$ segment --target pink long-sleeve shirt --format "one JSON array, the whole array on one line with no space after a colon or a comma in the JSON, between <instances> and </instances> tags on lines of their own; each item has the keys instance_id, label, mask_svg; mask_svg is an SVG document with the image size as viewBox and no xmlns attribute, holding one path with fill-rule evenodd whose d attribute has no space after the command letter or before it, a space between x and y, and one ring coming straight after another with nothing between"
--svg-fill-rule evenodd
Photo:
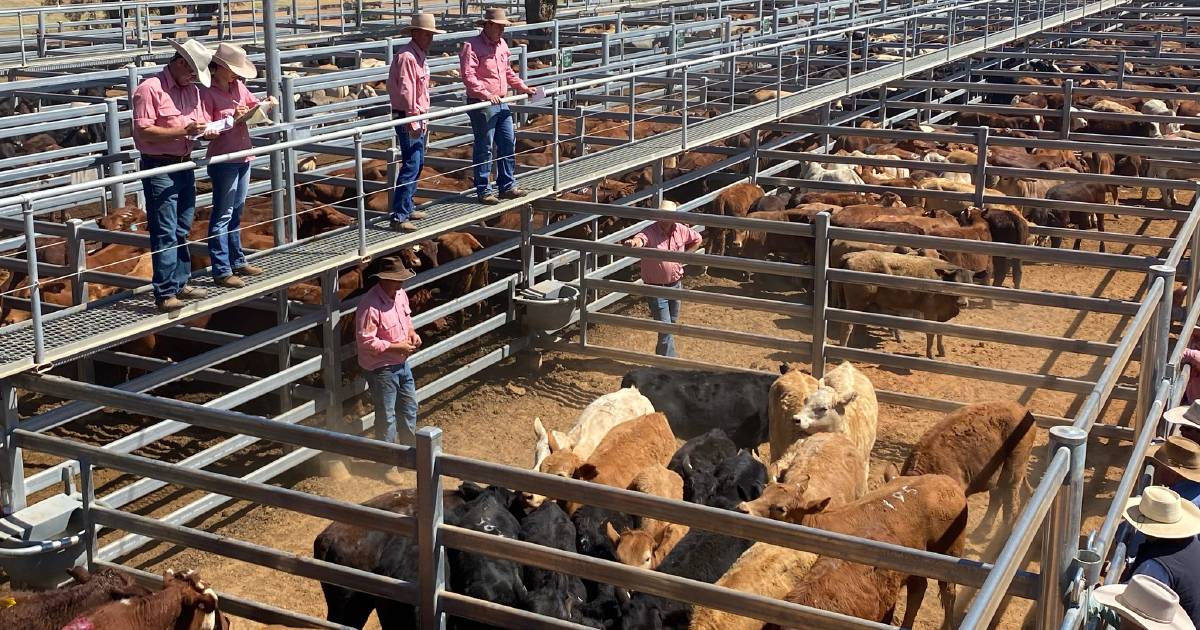
<instances>
[{"instance_id":1,"label":"pink long-sleeve shirt","mask_svg":"<svg viewBox=\"0 0 1200 630\"><path fill-rule=\"evenodd\" d=\"M241 80L234 78L225 90L214 85L202 91L201 96L205 111L210 120L216 121L228 116L236 116L236 108L241 105L251 108L259 103L258 99L249 91ZM222 133L209 143L207 154L209 158L219 155L245 150L252 147L248 126L244 123L236 123L234 127ZM246 162L253 161L251 156L240 160Z\"/></svg>"},{"instance_id":2,"label":"pink long-sleeve shirt","mask_svg":"<svg viewBox=\"0 0 1200 630\"><path fill-rule=\"evenodd\" d=\"M1185 389L1184 405L1200 399L1200 350L1188 348L1182 353L1182 362L1191 366L1191 374Z\"/></svg>"},{"instance_id":3,"label":"pink long-sleeve shirt","mask_svg":"<svg viewBox=\"0 0 1200 630\"><path fill-rule=\"evenodd\" d=\"M411 42L396 53L391 65L387 82L387 87L392 110L406 116L426 114L430 109L429 87L429 71L426 54L415 42ZM421 131L427 126L425 121L408 123L408 127L414 131Z\"/></svg>"},{"instance_id":4,"label":"pink long-sleeve shirt","mask_svg":"<svg viewBox=\"0 0 1200 630\"><path fill-rule=\"evenodd\" d=\"M631 238L638 246L678 252L684 251L700 243L702 238L698 231L677 222L668 228L657 222ZM641 276L645 283L657 285L670 285L679 281L684 275L683 265L677 262L653 259L643 259L641 263Z\"/></svg>"},{"instance_id":5,"label":"pink long-sleeve shirt","mask_svg":"<svg viewBox=\"0 0 1200 630\"><path fill-rule=\"evenodd\" d=\"M356 342L358 363L365 370L374 370L385 366L404 364L410 353L391 349L391 343L408 340L413 330L409 300L404 290L400 289L393 295L386 294L380 283L363 295L356 311Z\"/></svg>"},{"instance_id":6,"label":"pink long-sleeve shirt","mask_svg":"<svg viewBox=\"0 0 1200 630\"><path fill-rule=\"evenodd\" d=\"M164 68L161 72L142 81L135 90L133 96L133 136L135 147L144 155L188 156L193 146L192 139L182 138L165 141L156 141L144 136L142 130L151 126L164 127L174 127L187 126L190 122L207 123L209 119L201 101L200 86L195 83L184 86L178 84L168 69Z\"/></svg>"},{"instance_id":7,"label":"pink long-sleeve shirt","mask_svg":"<svg viewBox=\"0 0 1200 630\"><path fill-rule=\"evenodd\" d=\"M477 36L469 39L464 43L460 51L460 71L469 98L486 100L494 96L501 97L507 96L509 88L527 92L527 87L510 65L511 54L507 44L502 38L496 43L490 42L481 31Z\"/></svg>"}]
</instances>

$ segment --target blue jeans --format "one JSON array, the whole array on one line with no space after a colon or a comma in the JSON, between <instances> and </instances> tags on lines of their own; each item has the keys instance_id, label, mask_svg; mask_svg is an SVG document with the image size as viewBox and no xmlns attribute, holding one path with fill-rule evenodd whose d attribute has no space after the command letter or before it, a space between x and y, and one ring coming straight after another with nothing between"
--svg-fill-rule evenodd
<instances>
[{"instance_id":1,"label":"blue jeans","mask_svg":"<svg viewBox=\"0 0 1200 630\"><path fill-rule=\"evenodd\" d=\"M679 322L680 300L648 296L646 300L651 315L656 321L672 324ZM668 333L659 333L655 354L672 358L677 356L673 335ZM681 283L677 282L667 288L681 289Z\"/></svg>"},{"instance_id":2,"label":"blue jeans","mask_svg":"<svg viewBox=\"0 0 1200 630\"><path fill-rule=\"evenodd\" d=\"M164 175L158 175L142 178L143 192L145 197L153 267L152 283L155 299L160 301L175 296L186 284L191 274L191 259L186 244L195 212L195 176L192 169ZM146 171L169 163L150 158L141 158L140 167Z\"/></svg>"},{"instance_id":3,"label":"blue jeans","mask_svg":"<svg viewBox=\"0 0 1200 630\"><path fill-rule=\"evenodd\" d=\"M423 134L414 140L409 134L409 129L407 125L397 128L398 143L402 156L402 161L397 180L391 208L391 219L398 221L408 220L414 210L413 198L423 165L427 135Z\"/></svg>"},{"instance_id":4,"label":"blue jeans","mask_svg":"<svg viewBox=\"0 0 1200 630\"><path fill-rule=\"evenodd\" d=\"M234 270L247 265L241 243L240 222L248 191L250 176L250 163L223 163L209 165L207 169L212 182L213 208L208 231L208 243L213 277L219 279L232 275Z\"/></svg>"},{"instance_id":5,"label":"blue jeans","mask_svg":"<svg viewBox=\"0 0 1200 630\"><path fill-rule=\"evenodd\" d=\"M405 364L385 366L366 373L375 411L374 434L376 439L398 444L414 446L417 415L417 402L415 382L409 365ZM404 426L397 426L397 416L404 418Z\"/></svg>"},{"instance_id":6,"label":"blue jeans","mask_svg":"<svg viewBox=\"0 0 1200 630\"><path fill-rule=\"evenodd\" d=\"M494 191L489 184L492 156L492 145L494 140L497 156L497 168L496 185L501 193L516 188L515 173L515 135L511 112L507 104L493 105L481 110L473 110L468 113L474 137L473 153L474 175L474 183L478 195L483 196ZM480 102L473 99L467 102Z\"/></svg>"}]
</instances>

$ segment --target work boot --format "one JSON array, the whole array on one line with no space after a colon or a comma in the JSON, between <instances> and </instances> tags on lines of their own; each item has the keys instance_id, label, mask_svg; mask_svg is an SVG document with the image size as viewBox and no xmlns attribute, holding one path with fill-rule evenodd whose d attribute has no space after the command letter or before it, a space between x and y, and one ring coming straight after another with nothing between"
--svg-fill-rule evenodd
<instances>
[{"instance_id":1,"label":"work boot","mask_svg":"<svg viewBox=\"0 0 1200 630\"><path fill-rule=\"evenodd\" d=\"M415 231L419 228L415 224L407 220L403 221L399 221L392 219L394 220L389 221L389 229L393 231L397 231L410 232Z\"/></svg>"},{"instance_id":2,"label":"work boot","mask_svg":"<svg viewBox=\"0 0 1200 630\"><path fill-rule=\"evenodd\" d=\"M428 214L426 211L414 210L409 216L409 220L419 220L428 218Z\"/></svg>"},{"instance_id":3,"label":"work boot","mask_svg":"<svg viewBox=\"0 0 1200 630\"><path fill-rule=\"evenodd\" d=\"M240 288L245 286L245 282L240 278L234 275L230 275L214 279L214 283L218 286L230 288Z\"/></svg>"},{"instance_id":4,"label":"work boot","mask_svg":"<svg viewBox=\"0 0 1200 630\"><path fill-rule=\"evenodd\" d=\"M186 285L174 296L179 299L202 299L208 296L207 290L202 288Z\"/></svg>"},{"instance_id":5,"label":"work boot","mask_svg":"<svg viewBox=\"0 0 1200 630\"><path fill-rule=\"evenodd\" d=\"M234 269L234 274L241 276L258 276L263 274L264 272L263 268L248 264Z\"/></svg>"},{"instance_id":6,"label":"work boot","mask_svg":"<svg viewBox=\"0 0 1200 630\"><path fill-rule=\"evenodd\" d=\"M483 195L478 198L479 202L485 205L496 205L500 203L500 199L493 193L489 193L484 195Z\"/></svg>"},{"instance_id":7,"label":"work boot","mask_svg":"<svg viewBox=\"0 0 1200 630\"><path fill-rule=\"evenodd\" d=\"M175 297L169 297L164 299L156 301L156 307L161 312L167 313L179 310L184 306L183 302Z\"/></svg>"},{"instance_id":8,"label":"work boot","mask_svg":"<svg viewBox=\"0 0 1200 630\"><path fill-rule=\"evenodd\" d=\"M523 197L527 195L527 192L519 188L514 187L514 188L500 193L500 197L506 199L515 199Z\"/></svg>"}]
</instances>

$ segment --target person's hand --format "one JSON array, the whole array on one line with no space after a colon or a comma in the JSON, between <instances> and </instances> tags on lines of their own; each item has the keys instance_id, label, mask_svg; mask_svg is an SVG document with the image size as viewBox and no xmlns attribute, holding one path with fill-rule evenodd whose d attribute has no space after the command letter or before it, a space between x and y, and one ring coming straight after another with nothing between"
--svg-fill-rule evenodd
<instances>
[{"instance_id":1,"label":"person's hand","mask_svg":"<svg viewBox=\"0 0 1200 630\"><path fill-rule=\"evenodd\" d=\"M192 121L187 124L182 130L182 136L195 136L200 135L203 131L205 126L203 123Z\"/></svg>"},{"instance_id":2,"label":"person's hand","mask_svg":"<svg viewBox=\"0 0 1200 630\"><path fill-rule=\"evenodd\" d=\"M536 88L531 87L527 86L524 93L527 95L532 96L536 94L537 90Z\"/></svg>"},{"instance_id":3,"label":"person's hand","mask_svg":"<svg viewBox=\"0 0 1200 630\"><path fill-rule=\"evenodd\" d=\"M631 238L624 241L623 240L623 244L630 247L640 247L641 245L639 240L635 238Z\"/></svg>"},{"instance_id":4,"label":"person's hand","mask_svg":"<svg viewBox=\"0 0 1200 630\"><path fill-rule=\"evenodd\" d=\"M409 353L415 351L416 347L409 339L404 341L392 342L391 349L394 350Z\"/></svg>"},{"instance_id":5,"label":"person's hand","mask_svg":"<svg viewBox=\"0 0 1200 630\"><path fill-rule=\"evenodd\" d=\"M267 104L265 109L270 109L278 104L276 97L272 95L267 98L265 102Z\"/></svg>"},{"instance_id":6,"label":"person's hand","mask_svg":"<svg viewBox=\"0 0 1200 630\"><path fill-rule=\"evenodd\" d=\"M205 140L209 140L209 141L217 139L219 137L220 133L216 131L206 131L202 136Z\"/></svg>"},{"instance_id":7,"label":"person's hand","mask_svg":"<svg viewBox=\"0 0 1200 630\"><path fill-rule=\"evenodd\" d=\"M414 331L410 334L410 338L409 340L414 349L420 348L422 344L422 340L420 336Z\"/></svg>"},{"instance_id":8,"label":"person's hand","mask_svg":"<svg viewBox=\"0 0 1200 630\"><path fill-rule=\"evenodd\" d=\"M501 97L499 96L492 96L487 100L493 105L497 105L501 104Z\"/></svg>"},{"instance_id":9,"label":"person's hand","mask_svg":"<svg viewBox=\"0 0 1200 630\"><path fill-rule=\"evenodd\" d=\"M422 131L419 127L415 129L410 127L408 133L409 137L414 140L418 140L422 135Z\"/></svg>"},{"instance_id":10,"label":"person's hand","mask_svg":"<svg viewBox=\"0 0 1200 630\"><path fill-rule=\"evenodd\" d=\"M245 115L249 110L248 106L242 105L238 105L235 109L234 114L235 118L239 118Z\"/></svg>"}]
</instances>

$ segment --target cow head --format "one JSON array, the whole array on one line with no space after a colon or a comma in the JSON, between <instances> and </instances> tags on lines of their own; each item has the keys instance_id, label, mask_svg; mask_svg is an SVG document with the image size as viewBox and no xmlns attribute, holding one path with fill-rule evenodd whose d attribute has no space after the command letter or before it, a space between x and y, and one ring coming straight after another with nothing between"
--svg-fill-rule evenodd
<instances>
[{"instance_id":1,"label":"cow head","mask_svg":"<svg viewBox=\"0 0 1200 630\"><path fill-rule=\"evenodd\" d=\"M935 271L943 281L958 282L968 284L972 284L975 278L975 274L971 271L957 266L947 264L935 267ZM969 304L969 299L965 296L960 295L956 297L956 305L959 309L966 308ZM956 311L950 318L957 314Z\"/></svg>"},{"instance_id":2,"label":"cow head","mask_svg":"<svg viewBox=\"0 0 1200 630\"><path fill-rule=\"evenodd\" d=\"M793 417L793 422L801 434L809 434L823 432L846 432L844 413L847 405L854 401L857 397L857 391L839 392L829 385L822 385L808 396L803 407Z\"/></svg>"},{"instance_id":3,"label":"cow head","mask_svg":"<svg viewBox=\"0 0 1200 630\"><path fill-rule=\"evenodd\" d=\"M606 528L606 534L615 547L617 560L623 564L649 570L654 568L654 553L659 541L650 533L645 530L635 530L618 533L610 521ZM667 528L660 528L660 535L663 530Z\"/></svg>"},{"instance_id":4,"label":"cow head","mask_svg":"<svg viewBox=\"0 0 1200 630\"><path fill-rule=\"evenodd\" d=\"M737 511L768 519L797 523L804 515L821 512L827 507L831 500L830 496L810 496L809 487L809 477L806 475L797 480L790 480L787 484L774 482L767 485L758 499L738 504Z\"/></svg>"},{"instance_id":5,"label":"cow head","mask_svg":"<svg viewBox=\"0 0 1200 630\"><path fill-rule=\"evenodd\" d=\"M539 420L535 420L535 433L538 439L538 443L535 447L535 459L540 458L535 469L543 473L571 479L585 464L584 460L574 453L569 437L557 432L547 432ZM531 508L537 508L545 501L546 497L523 491L521 497L525 505ZM546 456L541 457L544 451Z\"/></svg>"},{"instance_id":6,"label":"cow head","mask_svg":"<svg viewBox=\"0 0 1200 630\"><path fill-rule=\"evenodd\" d=\"M181 599L181 621L190 614L192 621L182 626L194 630L217 630L219 621L218 604L218 596L212 588L200 579L198 574L190 570L180 575L168 569L163 576L163 590L175 589Z\"/></svg>"}]
</instances>

